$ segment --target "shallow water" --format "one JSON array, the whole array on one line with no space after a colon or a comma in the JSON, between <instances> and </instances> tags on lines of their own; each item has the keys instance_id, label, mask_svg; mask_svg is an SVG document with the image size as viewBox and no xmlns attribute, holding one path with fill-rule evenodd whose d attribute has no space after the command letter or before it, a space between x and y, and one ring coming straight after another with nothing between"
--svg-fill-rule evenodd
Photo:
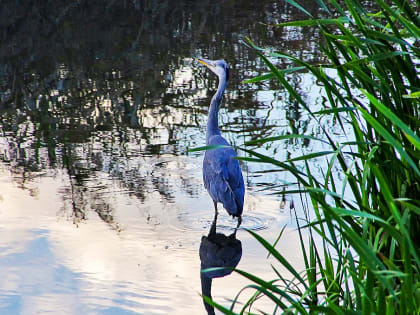
<instances>
[{"instance_id":1,"label":"shallow water","mask_svg":"<svg viewBox=\"0 0 420 315\"><path fill-rule=\"evenodd\" d=\"M6 276L0 281L1 308L5 312L29 314L51 311L58 313L153 313L171 314L200 313L203 308L200 296L200 263L198 252L201 236L208 233L213 214L212 205L204 193L193 199L176 193L175 202L167 203L159 202L159 195L151 193L143 202L121 189L115 180L103 177L100 184L106 187L94 201L113 205L112 215L106 220L93 209L86 212L86 219L77 219L64 205L67 177L61 170L53 176L38 176L25 183L27 190L21 190L21 178L11 174L3 168L1 179L1 253L0 266ZM290 220L289 215L275 199L248 192L243 227L260 229L261 234L269 238L274 238L282 225ZM261 275L270 274L269 265L265 258L265 253L245 231L238 231L237 237L242 243L244 253L239 267ZM232 297L246 282L235 274L225 278L213 280L213 296L223 303L225 297ZM230 229L237 223L221 212L218 222L218 232L231 233ZM287 252L290 248L290 242L297 243L293 230L279 248Z\"/></svg>"},{"instance_id":2,"label":"shallow water","mask_svg":"<svg viewBox=\"0 0 420 315\"><path fill-rule=\"evenodd\" d=\"M8 26L1 39L0 75L0 266L3 276L0 280L0 314L205 314L201 297L199 248L202 236L208 234L214 215L212 202L202 184L201 174L202 152L190 153L187 149L204 145L208 104L216 85L215 78L196 64L195 57L224 58L231 66L232 72L220 118L222 133L234 146L249 140L289 133L320 134L319 128L277 83L243 84L243 80L266 71L261 61L241 42L247 35L258 44L296 53L311 62L323 61L317 49L317 34L309 30L266 28L258 22L271 23L304 18L289 6L268 1L241 1L217 3L202 1L134 1L121 4L110 1L102 7L86 3L27 8L25 4L9 3L1 12L1 26ZM271 172L272 166L241 163L247 190L242 228L253 229L273 243L283 226L288 225L277 248L301 270L300 248L290 207L291 195L285 202L276 193L294 179L284 171ZM237 268L251 272L267 280L275 277L264 249L244 230L240 229L236 236L242 243L242 257ZM258 149L281 159L321 149L321 143L303 140L267 144ZM213 281L212 296L225 306L249 281L234 273ZM290 81L316 110L324 99L317 86L306 73L290 76ZM237 223L221 208L216 231L230 235ZM260 300L257 306L272 311L269 301ZM339 129L334 122L324 122L332 133ZM244 302L253 292L246 289L239 301ZM295 203L298 213L303 210Z\"/></svg>"}]
</instances>

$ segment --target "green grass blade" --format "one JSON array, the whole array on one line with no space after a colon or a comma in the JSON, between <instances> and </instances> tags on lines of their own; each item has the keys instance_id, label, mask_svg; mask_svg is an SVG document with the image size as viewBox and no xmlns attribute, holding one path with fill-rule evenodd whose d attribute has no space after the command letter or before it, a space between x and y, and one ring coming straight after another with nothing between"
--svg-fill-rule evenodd
<instances>
[{"instance_id":1,"label":"green grass blade","mask_svg":"<svg viewBox=\"0 0 420 315\"><path fill-rule=\"evenodd\" d=\"M203 300L208 304L214 307L222 312L224 313L222 314L233 315L237 315L237 313L235 313L227 308L213 301L211 298L204 295L202 295Z\"/></svg>"},{"instance_id":2,"label":"green grass blade","mask_svg":"<svg viewBox=\"0 0 420 315\"><path fill-rule=\"evenodd\" d=\"M374 105L377 110L381 112L384 116L388 118L392 124L394 124L403 131L408 140L419 150L420 150L420 138L416 136L416 134L395 114L387 107L371 94L364 90L361 91L366 95L370 102Z\"/></svg>"},{"instance_id":3,"label":"green grass blade","mask_svg":"<svg viewBox=\"0 0 420 315\"><path fill-rule=\"evenodd\" d=\"M300 27L311 26L328 25L342 23L348 23L349 19L346 17L339 17L341 18L333 19L311 19L295 21L285 22L280 23L275 25L275 26L280 27L289 27L287 26Z\"/></svg>"},{"instance_id":4,"label":"green grass blade","mask_svg":"<svg viewBox=\"0 0 420 315\"><path fill-rule=\"evenodd\" d=\"M282 264L292 275L298 279L301 284L307 289L307 285L303 278L300 275L283 256L270 244L264 239L260 236L254 232L250 230L247 230L256 240L268 250L270 254Z\"/></svg>"},{"instance_id":5,"label":"green grass blade","mask_svg":"<svg viewBox=\"0 0 420 315\"><path fill-rule=\"evenodd\" d=\"M358 109L362 112L363 116L366 120L381 136L382 137L392 145L398 152L409 164L413 170L417 175L418 176L420 176L420 171L417 166L415 162L412 159L407 153L402 145L396 138L392 136L390 132L385 129L376 119L365 110L361 108Z\"/></svg>"},{"instance_id":6,"label":"green grass blade","mask_svg":"<svg viewBox=\"0 0 420 315\"><path fill-rule=\"evenodd\" d=\"M353 111L357 109L356 107L341 107L337 108L332 108L318 111L313 113L315 115L320 115L337 114L342 112L346 112Z\"/></svg>"},{"instance_id":7,"label":"green grass blade","mask_svg":"<svg viewBox=\"0 0 420 315\"><path fill-rule=\"evenodd\" d=\"M418 92L415 92L408 94L403 95L404 98L413 99L415 99L420 98L420 91L416 91Z\"/></svg>"},{"instance_id":8,"label":"green grass blade","mask_svg":"<svg viewBox=\"0 0 420 315\"><path fill-rule=\"evenodd\" d=\"M273 73L271 72L246 80L242 82L246 84L252 83L256 83L269 80L275 77ZM302 66L298 67L293 67L279 70L280 72L284 74L288 74L303 70L306 68Z\"/></svg>"},{"instance_id":9,"label":"green grass blade","mask_svg":"<svg viewBox=\"0 0 420 315\"><path fill-rule=\"evenodd\" d=\"M213 150L223 148L230 148L230 146L222 145L207 145L209 146L205 146L189 149L187 149L187 152L195 152L200 151Z\"/></svg>"},{"instance_id":10,"label":"green grass blade","mask_svg":"<svg viewBox=\"0 0 420 315\"><path fill-rule=\"evenodd\" d=\"M334 151L319 151L321 152L317 152L304 155L294 158L289 159L287 160L288 162L304 160L306 161L312 159L327 155L333 154L336 152Z\"/></svg>"},{"instance_id":11,"label":"green grass blade","mask_svg":"<svg viewBox=\"0 0 420 315\"><path fill-rule=\"evenodd\" d=\"M258 139L245 142L245 145L249 146L250 145L262 144L268 142L291 139L305 139L319 141L328 144L328 142L322 139L315 137L306 135L296 134L289 134L285 135Z\"/></svg>"},{"instance_id":12,"label":"green grass blade","mask_svg":"<svg viewBox=\"0 0 420 315\"><path fill-rule=\"evenodd\" d=\"M308 314L304 307L291 296L284 291L270 283L265 281L258 277L247 272L235 268L235 272L238 273L252 281L256 283L261 287L257 288L265 293L264 294L271 298L274 301L283 308L287 308L285 304L280 301L273 293L278 294L283 297L297 309L302 314Z\"/></svg>"},{"instance_id":13,"label":"green grass blade","mask_svg":"<svg viewBox=\"0 0 420 315\"><path fill-rule=\"evenodd\" d=\"M295 1L293 0L285 0L286 2L295 7L307 15L311 17L313 16L305 9Z\"/></svg>"}]
</instances>

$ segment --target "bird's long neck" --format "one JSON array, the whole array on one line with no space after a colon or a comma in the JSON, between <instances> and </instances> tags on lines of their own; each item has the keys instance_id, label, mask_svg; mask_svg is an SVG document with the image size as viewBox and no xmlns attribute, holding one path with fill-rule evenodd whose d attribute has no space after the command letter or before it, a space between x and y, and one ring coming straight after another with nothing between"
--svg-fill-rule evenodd
<instances>
[{"instance_id":1,"label":"bird's long neck","mask_svg":"<svg viewBox=\"0 0 420 315\"><path fill-rule=\"evenodd\" d=\"M209 277L208 277L202 272L201 271L203 269L203 265L200 271L201 285L202 289L202 295L205 296L206 296L212 299L211 292L212 283L212 279ZM208 315L213 315L215 314L214 307L206 303L204 299L203 298L203 302Z\"/></svg>"},{"instance_id":2,"label":"bird's long neck","mask_svg":"<svg viewBox=\"0 0 420 315\"><path fill-rule=\"evenodd\" d=\"M219 81L218 88L211 101L208 120L207 127L207 131L206 135L207 145L209 144L209 140L211 136L216 135L221 135L218 123L218 114L221 103L223 99L223 96L227 83L226 77L222 75L219 77Z\"/></svg>"}]
</instances>

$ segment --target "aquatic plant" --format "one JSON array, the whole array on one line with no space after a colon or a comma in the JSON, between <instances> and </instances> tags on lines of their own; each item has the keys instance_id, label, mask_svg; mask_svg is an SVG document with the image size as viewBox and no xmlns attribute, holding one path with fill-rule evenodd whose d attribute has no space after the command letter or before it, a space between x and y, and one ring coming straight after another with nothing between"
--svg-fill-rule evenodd
<instances>
[{"instance_id":1,"label":"aquatic plant","mask_svg":"<svg viewBox=\"0 0 420 315\"><path fill-rule=\"evenodd\" d=\"M323 129L323 135L329 144L330 151L316 152L284 161L257 152L252 146L293 138L312 137L298 134L253 140L240 149L249 155L240 159L255 163L269 163L281 170L287 170L296 178L298 185L283 192L309 198L315 218L303 223L296 217L305 267L303 272L296 270L283 254L276 249L276 243L282 241L281 237L272 245L256 233L249 231L277 262L272 266L277 279L265 280L241 270L235 271L253 282L248 287L256 292L245 304L238 306L237 302L243 291L234 299L229 309L208 299L207 301L226 314L255 312L254 303L263 295L273 302L273 313L394 314L420 314L420 91L419 65L420 61L420 2L396 0L389 1L377 0L368 8L365 3L352 0L341 2L330 0L326 3L321 0L315 1L324 9L325 17L315 17L293 0L285 0L309 16L306 20L279 23L273 27L317 27L322 37L321 50L328 58L329 63L313 65L289 54L258 47L248 40L247 44L256 52L268 67L269 73L250 79L249 83L271 80L278 80L296 101ZM313 76L322 87L326 100L321 111L311 112L311 106L288 82L288 75L303 68ZM350 124L352 131L348 142L338 143L320 121L326 117L332 117L341 127ZM328 165L320 177L311 165L311 159L325 157ZM279 58L288 60L295 67L290 71L280 70L274 63ZM339 184L333 169L338 167L346 179ZM288 277L279 272L279 266L286 268L292 276Z\"/></svg>"}]
</instances>

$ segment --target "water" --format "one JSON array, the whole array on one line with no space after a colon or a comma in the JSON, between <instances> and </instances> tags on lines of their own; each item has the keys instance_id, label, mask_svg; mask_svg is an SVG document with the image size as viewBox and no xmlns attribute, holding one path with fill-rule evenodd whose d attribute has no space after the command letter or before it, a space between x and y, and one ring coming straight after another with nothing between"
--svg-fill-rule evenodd
<instances>
[{"instance_id":1,"label":"water","mask_svg":"<svg viewBox=\"0 0 420 315\"><path fill-rule=\"evenodd\" d=\"M264 64L241 42L247 35L257 44L291 52L315 63L323 61L317 46L317 33L310 30L267 28L258 22L270 23L305 18L286 4L263 0L255 2L241 1L217 3L202 1L109 1L101 6L81 1L73 4L57 3L53 6L8 2L1 7L0 80L0 268L0 314L205 314L201 297L199 248L202 235L208 235L214 214L212 202L202 184L201 174L202 152L187 153L187 149L204 145L208 104L216 85L216 78L197 65L195 57L225 58L231 67L231 78L220 115L222 133L232 145L240 145L249 140L289 133L320 134L319 128L276 83L242 84L244 80L266 71ZM272 166L241 163L247 189L242 227L257 231L271 242L286 223L287 228L277 248L301 270L303 266L298 239L290 212L290 203L273 194L283 189L283 182L294 182L287 172L270 172ZM267 280L275 278L265 251L246 231L236 232L244 250L238 268L249 271ZM249 281L234 273L226 277L213 280L212 294L215 300L226 305ZM320 149L320 143L301 140L264 145L260 149L281 159ZM302 73L290 77L291 82L315 108L323 102L323 96L308 74ZM221 209L216 232L230 235L237 223ZM261 300L258 307L271 311L269 301ZM332 122L325 122L332 131L339 128ZM241 301L253 293L247 289ZM314 9L312 1L305 6Z\"/></svg>"}]
</instances>

